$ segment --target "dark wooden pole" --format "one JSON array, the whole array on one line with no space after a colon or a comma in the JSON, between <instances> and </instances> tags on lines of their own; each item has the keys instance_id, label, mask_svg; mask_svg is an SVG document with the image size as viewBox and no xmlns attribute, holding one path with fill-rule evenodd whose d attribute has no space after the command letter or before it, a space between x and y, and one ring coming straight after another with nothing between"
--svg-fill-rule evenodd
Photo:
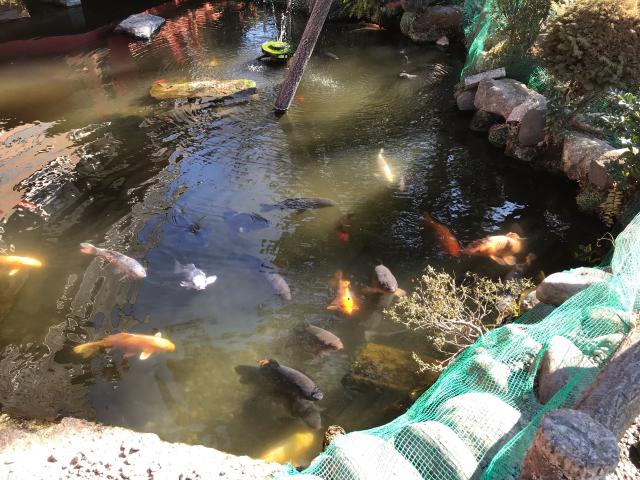
<instances>
[{"instance_id":1,"label":"dark wooden pole","mask_svg":"<svg viewBox=\"0 0 640 480\"><path fill-rule=\"evenodd\" d=\"M290 106L302 77L307 63L312 53L331 6L332 0L316 0L309 19L306 25L304 32L289 66L289 70L275 103L275 110L280 113L286 112Z\"/></svg>"}]
</instances>

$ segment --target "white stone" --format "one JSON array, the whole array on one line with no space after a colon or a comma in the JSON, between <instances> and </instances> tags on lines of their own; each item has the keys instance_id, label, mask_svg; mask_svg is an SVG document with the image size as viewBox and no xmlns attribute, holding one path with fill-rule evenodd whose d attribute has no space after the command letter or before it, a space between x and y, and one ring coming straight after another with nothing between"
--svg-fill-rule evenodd
<instances>
[{"instance_id":1,"label":"white stone","mask_svg":"<svg viewBox=\"0 0 640 480\"><path fill-rule=\"evenodd\" d=\"M576 269L554 273L546 278L536 289L536 296L539 301L543 303L558 306L577 293L597 283L606 281L610 279L613 275L602 270L592 268L582 267Z\"/></svg>"},{"instance_id":2,"label":"white stone","mask_svg":"<svg viewBox=\"0 0 640 480\"><path fill-rule=\"evenodd\" d=\"M506 69L503 67L491 70L479 73L465 78L465 86L467 89L475 87L482 81L492 79L498 79L506 77Z\"/></svg>"},{"instance_id":3,"label":"white stone","mask_svg":"<svg viewBox=\"0 0 640 480\"><path fill-rule=\"evenodd\" d=\"M145 13L138 14L132 15L120 23L115 29L116 32L126 33L134 38L144 40L149 40L154 33L165 23L165 19L158 16Z\"/></svg>"}]
</instances>

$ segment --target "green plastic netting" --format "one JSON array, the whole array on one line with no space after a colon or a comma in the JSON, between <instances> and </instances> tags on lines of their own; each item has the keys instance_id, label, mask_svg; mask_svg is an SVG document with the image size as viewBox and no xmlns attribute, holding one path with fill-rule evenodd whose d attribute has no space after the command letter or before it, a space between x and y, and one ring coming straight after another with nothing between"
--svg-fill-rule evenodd
<instances>
[{"instance_id":1,"label":"green plastic netting","mask_svg":"<svg viewBox=\"0 0 640 480\"><path fill-rule=\"evenodd\" d=\"M543 414L551 409L571 407L609 359L623 336L635 324L633 312L640 286L640 214L618 236L608 269L612 275L575 295L557 308L540 305L519 318L517 322L495 329L481 337L448 367L433 386L419 398L405 414L384 426L340 436L300 474L292 468L281 476L295 475L300 479L350 480L359 479L422 479L445 480L474 479L518 479L521 464ZM571 341L587 358L584 366L573 371L567 383L544 405L538 403L534 388L534 380L542 355L553 341L560 341Z\"/></svg>"}]
</instances>

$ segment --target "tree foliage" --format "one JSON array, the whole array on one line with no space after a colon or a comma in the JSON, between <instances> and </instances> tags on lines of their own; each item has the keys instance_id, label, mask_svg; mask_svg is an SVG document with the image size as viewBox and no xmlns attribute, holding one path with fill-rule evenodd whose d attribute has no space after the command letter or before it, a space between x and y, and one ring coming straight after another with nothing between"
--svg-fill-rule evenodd
<instances>
[{"instance_id":1,"label":"tree foliage","mask_svg":"<svg viewBox=\"0 0 640 480\"><path fill-rule=\"evenodd\" d=\"M559 81L564 82L571 91L583 95L593 91L603 92L611 88L626 88L637 83L640 73L640 19L636 0L576 0L559 8L557 14L550 18L546 25L540 51L540 59Z\"/></svg>"}]
</instances>

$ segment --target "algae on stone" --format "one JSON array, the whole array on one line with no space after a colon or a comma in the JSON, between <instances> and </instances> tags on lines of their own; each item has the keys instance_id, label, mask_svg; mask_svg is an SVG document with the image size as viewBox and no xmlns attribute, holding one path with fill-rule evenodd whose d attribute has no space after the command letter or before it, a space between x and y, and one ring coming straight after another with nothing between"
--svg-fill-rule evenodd
<instances>
[{"instance_id":1,"label":"algae on stone","mask_svg":"<svg viewBox=\"0 0 640 480\"><path fill-rule=\"evenodd\" d=\"M186 98L196 98L207 97L221 100L239 94L250 94L255 92L256 88L256 84L253 80L241 79L235 80L208 80L179 83L173 83L160 82L154 83L149 92L152 97L159 100Z\"/></svg>"}]
</instances>

